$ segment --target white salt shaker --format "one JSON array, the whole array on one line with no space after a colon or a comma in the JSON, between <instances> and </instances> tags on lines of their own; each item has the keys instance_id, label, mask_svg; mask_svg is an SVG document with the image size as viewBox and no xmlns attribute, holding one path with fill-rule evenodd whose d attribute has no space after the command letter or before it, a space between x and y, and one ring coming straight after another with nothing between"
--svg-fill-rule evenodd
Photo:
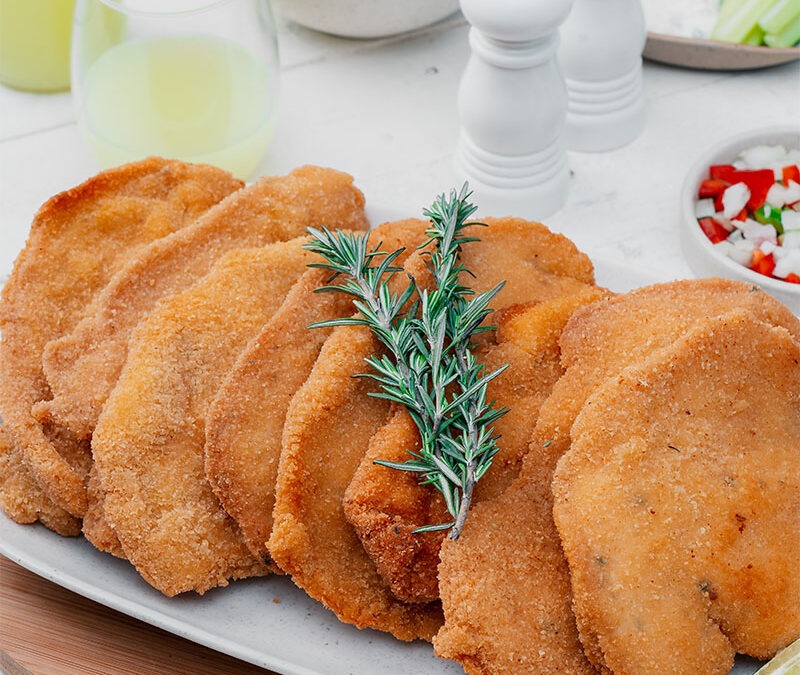
<instances>
[{"instance_id":1,"label":"white salt shaker","mask_svg":"<svg viewBox=\"0 0 800 675\"><path fill-rule=\"evenodd\" d=\"M571 13L561 28L561 42L558 58L567 85L568 103L566 137L568 149L580 151L605 151L623 146L638 136L645 124L645 100L642 82L642 54L646 37L645 20L640 0L575 0Z\"/></svg>"},{"instance_id":2,"label":"white salt shaker","mask_svg":"<svg viewBox=\"0 0 800 675\"><path fill-rule=\"evenodd\" d=\"M469 37L472 53L461 79L458 97L460 134L455 156L455 167L460 179L469 181L481 213L500 216L512 214L533 219L541 219L556 212L565 202L569 185L569 171L563 134L567 107L567 92L557 64L558 28L569 13L573 0L461 0L462 11L472 26Z\"/></svg>"}]
</instances>

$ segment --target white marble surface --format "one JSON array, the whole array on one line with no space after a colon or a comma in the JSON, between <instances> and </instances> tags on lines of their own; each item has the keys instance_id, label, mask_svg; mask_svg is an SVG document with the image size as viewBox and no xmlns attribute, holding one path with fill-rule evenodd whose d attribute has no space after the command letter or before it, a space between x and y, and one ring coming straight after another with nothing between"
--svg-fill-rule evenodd
<instances>
[{"instance_id":1,"label":"white marble surface","mask_svg":"<svg viewBox=\"0 0 800 675\"><path fill-rule=\"evenodd\" d=\"M304 162L326 165L352 172L370 203L416 216L437 194L456 186L451 162L457 137L456 88L468 55L467 25L457 14L443 23L410 36L371 41L342 40L283 24L279 34L282 63L280 111L276 138L259 170L259 174L283 173ZM645 62L644 77L647 100L647 120L644 132L628 146L605 154L570 153L571 191L564 209L547 219L547 225L570 236L586 253L672 277L691 275L681 255L678 237L678 196L684 173L703 149L730 135L753 128L800 122L800 62L768 69L738 73L691 71ZM68 94L36 95L0 88L0 277L5 276L24 241L34 212L50 195L77 184L100 169L79 135Z\"/></svg>"}]
</instances>

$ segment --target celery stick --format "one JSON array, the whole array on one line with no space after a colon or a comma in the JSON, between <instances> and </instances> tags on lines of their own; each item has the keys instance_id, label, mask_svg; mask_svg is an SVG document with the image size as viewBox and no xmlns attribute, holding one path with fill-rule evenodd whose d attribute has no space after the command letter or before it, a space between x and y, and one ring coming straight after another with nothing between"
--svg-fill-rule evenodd
<instances>
[{"instance_id":1,"label":"celery stick","mask_svg":"<svg viewBox=\"0 0 800 675\"><path fill-rule=\"evenodd\" d=\"M764 43L771 47L792 47L800 41L800 15L794 21L789 23L783 31L779 34L766 34L764 38Z\"/></svg>"},{"instance_id":2,"label":"celery stick","mask_svg":"<svg viewBox=\"0 0 800 675\"><path fill-rule=\"evenodd\" d=\"M780 34L786 26L800 14L800 2L797 0L777 0L770 10L761 16L758 23L766 33L776 34Z\"/></svg>"},{"instance_id":3,"label":"celery stick","mask_svg":"<svg viewBox=\"0 0 800 675\"><path fill-rule=\"evenodd\" d=\"M721 0L719 12L710 36L712 38L715 36L721 25L728 21L733 14L739 9L746 0Z\"/></svg>"},{"instance_id":4,"label":"celery stick","mask_svg":"<svg viewBox=\"0 0 800 675\"><path fill-rule=\"evenodd\" d=\"M746 0L722 0L717 20L715 26L716 26L725 21L737 11Z\"/></svg>"},{"instance_id":5,"label":"celery stick","mask_svg":"<svg viewBox=\"0 0 800 675\"><path fill-rule=\"evenodd\" d=\"M716 27L711 36L714 39L730 42L741 43L756 24L759 18L774 5L777 0L747 0L725 21Z\"/></svg>"},{"instance_id":6,"label":"celery stick","mask_svg":"<svg viewBox=\"0 0 800 675\"><path fill-rule=\"evenodd\" d=\"M762 45L765 34L764 30L757 24L753 28L748 34L742 41L741 44L757 46Z\"/></svg>"}]
</instances>

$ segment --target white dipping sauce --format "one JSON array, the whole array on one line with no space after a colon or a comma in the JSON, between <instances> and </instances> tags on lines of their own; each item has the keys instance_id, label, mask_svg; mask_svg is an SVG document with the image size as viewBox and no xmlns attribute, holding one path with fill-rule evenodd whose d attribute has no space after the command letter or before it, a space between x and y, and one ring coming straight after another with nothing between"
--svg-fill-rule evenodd
<instances>
[{"instance_id":1,"label":"white dipping sauce","mask_svg":"<svg viewBox=\"0 0 800 675\"><path fill-rule=\"evenodd\" d=\"M647 30L651 32L690 38L701 39L709 37L717 19L719 12L720 0L642 0L642 4L646 21Z\"/></svg>"}]
</instances>

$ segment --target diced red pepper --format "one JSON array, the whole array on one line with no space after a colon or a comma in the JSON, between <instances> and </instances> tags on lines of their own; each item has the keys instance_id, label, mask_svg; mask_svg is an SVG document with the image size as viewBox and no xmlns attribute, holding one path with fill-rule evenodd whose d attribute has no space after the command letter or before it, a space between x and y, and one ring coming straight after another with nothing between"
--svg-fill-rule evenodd
<instances>
[{"instance_id":1,"label":"diced red pepper","mask_svg":"<svg viewBox=\"0 0 800 675\"><path fill-rule=\"evenodd\" d=\"M789 165L782 168L782 181L784 185L787 185L790 180L800 184L800 168L796 165Z\"/></svg>"},{"instance_id":2,"label":"diced red pepper","mask_svg":"<svg viewBox=\"0 0 800 675\"><path fill-rule=\"evenodd\" d=\"M720 165L711 165L709 171L709 178L717 180L722 180L728 182L732 182L730 177L732 173L737 171L736 167L730 164L722 164Z\"/></svg>"},{"instance_id":3,"label":"diced red pepper","mask_svg":"<svg viewBox=\"0 0 800 675\"><path fill-rule=\"evenodd\" d=\"M730 184L728 182L718 179L706 179L702 181L698 190L698 197L702 199L707 198L714 198L722 194Z\"/></svg>"},{"instance_id":4,"label":"diced red pepper","mask_svg":"<svg viewBox=\"0 0 800 675\"><path fill-rule=\"evenodd\" d=\"M751 269L766 276L772 276L775 266L775 262L772 254L766 254L759 249L754 249L751 261Z\"/></svg>"},{"instance_id":5,"label":"diced red pepper","mask_svg":"<svg viewBox=\"0 0 800 675\"><path fill-rule=\"evenodd\" d=\"M794 273L790 273L785 277L784 281L786 281L790 283L800 284L800 275Z\"/></svg>"},{"instance_id":6,"label":"diced red pepper","mask_svg":"<svg viewBox=\"0 0 800 675\"><path fill-rule=\"evenodd\" d=\"M718 222L714 219L710 217L706 217L698 220L700 226L704 233L711 242L715 244L725 240L729 236L729 232Z\"/></svg>"},{"instance_id":7,"label":"diced red pepper","mask_svg":"<svg viewBox=\"0 0 800 675\"><path fill-rule=\"evenodd\" d=\"M742 170L733 172L731 179L732 183L742 182L746 184L751 194L750 198L747 203L747 208L752 211L761 207L766 201L766 197L769 190L775 182L775 173L770 169L764 169L762 170Z\"/></svg>"},{"instance_id":8,"label":"diced red pepper","mask_svg":"<svg viewBox=\"0 0 800 675\"><path fill-rule=\"evenodd\" d=\"M749 212L748 211L747 207L745 207L737 214L735 215L730 219L735 220L741 221L743 222L747 220Z\"/></svg>"}]
</instances>

